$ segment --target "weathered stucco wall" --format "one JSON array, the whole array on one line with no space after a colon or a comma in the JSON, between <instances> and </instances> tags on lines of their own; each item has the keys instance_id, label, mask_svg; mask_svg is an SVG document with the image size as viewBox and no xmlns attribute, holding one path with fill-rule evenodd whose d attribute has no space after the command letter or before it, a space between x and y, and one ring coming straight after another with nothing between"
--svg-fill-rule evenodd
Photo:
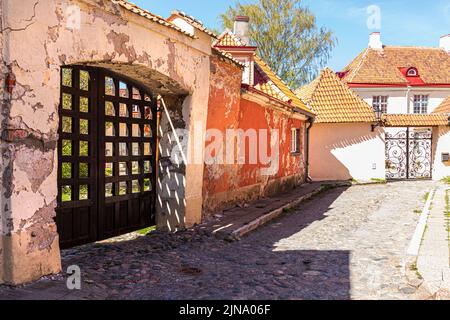
<instances>
[{"instance_id":1,"label":"weathered stucco wall","mask_svg":"<svg viewBox=\"0 0 450 320\"><path fill-rule=\"evenodd\" d=\"M441 126L437 127L434 127L432 132L433 136L433 170L432 174L433 180L440 180L446 177L450 177L450 161L442 161L442 153L450 153L450 127L446 126Z\"/></svg>"},{"instance_id":2,"label":"weathered stucco wall","mask_svg":"<svg viewBox=\"0 0 450 320\"><path fill-rule=\"evenodd\" d=\"M107 0L24 0L18 6L16 0L3 0L2 25L2 78L8 71L15 80L15 86L11 95L3 94L1 121L1 136L2 168L1 237L0 282L20 283L32 280L44 274L60 271L60 263L57 231L53 220L57 191L57 141L60 70L61 65L82 64L105 67L130 77L148 87L151 91L162 94L168 101L173 114L182 118L177 123L192 133L191 118L206 123L207 103L209 92L209 67L210 43L207 38L195 39L130 12ZM161 183L173 183L166 176L172 171L181 172L186 181L170 188L181 188L184 198L177 211L178 219L163 209L174 200L174 195L163 195L159 207L159 225L175 228L199 222L201 218L203 173L203 164L192 164L180 169L162 158ZM170 133L170 129L162 119L162 135Z\"/></svg>"},{"instance_id":3,"label":"weathered stucco wall","mask_svg":"<svg viewBox=\"0 0 450 320\"><path fill-rule=\"evenodd\" d=\"M221 132L225 135L226 129L241 129L245 131L252 129L267 129L268 135L269 157L272 153L270 145L270 132L274 129L278 129L279 135L279 146L278 169L273 175L263 175L263 170L269 166L259 162L254 164L249 163L249 144L247 139L245 154L246 163L213 163L205 165L204 176L204 193L203 210L205 215L209 214L236 204L279 192L304 182L305 171L304 146L305 122L295 118L291 115L272 106L267 106L242 98L240 92L242 72L239 68L217 58L211 58L211 80L207 127ZM291 127L301 128L301 148L302 152L298 155L291 155ZM211 151L221 153L226 159L226 145L224 149ZM207 141L206 153L208 153L208 146L215 141ZM238 149L234 155L238 155Z\"/></svg>"},{"instance_id":4,"label":"weathered stucco wall","mask_svg":"<svg viewBox=\"0 0 450 320\"><path fill-rule=\"evenodd\" d=\"M370 124L359 123L353 124L324 124L314 124L310 132L311 136L310 141L311 146L310 151L310 175L312 179L316 181L345 180L354 179L364 181L369 181L372 179L385 179L385 147L383 130L378 128L372 133Z\"/></svg>"}]
</instances>

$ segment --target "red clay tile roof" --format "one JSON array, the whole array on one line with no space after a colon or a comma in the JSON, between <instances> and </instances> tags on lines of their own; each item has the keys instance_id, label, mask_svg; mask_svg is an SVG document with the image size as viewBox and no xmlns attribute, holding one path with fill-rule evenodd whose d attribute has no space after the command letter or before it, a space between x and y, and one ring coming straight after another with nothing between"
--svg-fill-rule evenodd
<instances>
[{"instance_id":1,"label":"red clay tile roof","mask_svg":"<svg viewBox=\"0 0 450 320\"><path fill-rule=\"evenodd\" d=\"M162 17L152 13L147 10L143 9L132 3L126 0L110 0L112 3L117 4L127 10L131 12L139 15L159 24L175 30L179 32L192 38L196 38L194 36L189 33L184 31L177 26L176 26L168 21Z\"/></svg>"},{"instance_id":2,"label":"red clay tile roof","mask_svg":"<svg viewBox=\"0 0 450 320\"><path fill-rule=\"evenodd\" d=\"M345 74L342 80L347 83L372 84L401 84L405 85L409 84L414 85L411 81L416 79L408 79L402 72L403 68L414 67L418 69L420 81L415 85L429 84L450 84L450 54L446 53L443 49L436 48L416 47L403 47L385 46L383 50L378 50L367 48L362 52L347 66L341 71Z\"/></svg>"},{"instance_id":3,"label":"red clay tile roof","mask_svg":"<svg viewBox=\"0 0 450 320\"><path fill-rule=\"evenodd\" d=\"M290 88L274 73L271 69L259 56L255 54L254 56L254 60L257 66L255 68L257 72L262 73L267 77L265 82L259 81L255 82L254 87L259 90L275 98L284 102L289 102L290 100L293 105L310 113L313 113L305 104L302 100L298 98Z\"/></svg>"},{"instance_id":4,"label":"red clay tile roof","mask_svg":"<svg viewBox=\"0 0 450 320\"><path fill-rule=\"evenodd\" d=\"M215 43L214 44L215 47L242 47L246 46L246 44L242 42L242 40L231 32L230 30L226 30L220 35L218 37Z\"/></svg>"},{"instance_id":5,"label":"red clay tile roof","mask_svg":"<svg viewBox=\"0 0 450 320\"><path fill-rule=\"evenodd\" d=\"M403 127L407 126L418 127L444 126L449 125L449 116L446 114L384 114L382 117L385 126L390 127Z\"/></svg>"},{"instance_id":6,"label":"red clay tile roof","mask_svg":"<svg viewBox=\"0 0 450 320\"><path fill-rule=\"evenodd\" d=\"M450 96L449 96L432 112L435 113L441 113L450 114Z\"/></svg>"},{"instance_id":7,"label":"red clay tile roof","mask_svg":"<svg viewBox=\"0 0 450 320\"><path fill-rule=\"evenodd\" d=\"M313 113L294 93L271 69L256 53L253 57L255 63L254 74L255 82L252 87L266 95L285 103L288 103L313 115ZM225 30L218 38L212 46L225 50L226 47L232 47L253 48L255 47L248 46L229 30Z\"/></svg>"},{"instance_id":8,"label":"red clay tile roof","mask_svg":"<svg viewBox=\"0 0 450 320\"><path fill-rule=\"evenodd\" d=\"M333 71L326 67L316 79L309 84L298 89L296 93L317 115L315 122L320 123L370 123L376 121L375 115L372 108L335 75Z\"/></svg>"},{"instance_id":9,"label":"red clay tile roof","mask_svg":"<svg viewBox=\"0 0 450 320\"><path fill-rule=\"evenodd\" d=\"M218 48L214 47L212 47L212 51L222 57L227 59L231 61L235 64L241 68L244 68L245 66L243 63L235 59L231 54L224 51Z\"/></svg>"}]
</instances>

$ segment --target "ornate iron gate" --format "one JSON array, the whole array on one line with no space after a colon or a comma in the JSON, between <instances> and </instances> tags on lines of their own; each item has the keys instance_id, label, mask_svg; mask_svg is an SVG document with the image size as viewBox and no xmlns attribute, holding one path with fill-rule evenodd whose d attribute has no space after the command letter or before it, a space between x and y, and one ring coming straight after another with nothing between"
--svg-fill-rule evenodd
<instances>
[{"instance_id":1,"label":"ornate iron gate","mask_svg":"<svg viewBox=\"0 0 450 320\"><path fill-rule=\"evenodd\" d=\"M386 133L385 137L386 145L386 179L430 179L432 176L432 134L431 130L416 130L407 128L395 133Z\"/></svg>"},{"instance_id":2,"label":"ornate iron gate","mask_svg":"<svg viewBox=\"0 0 450 320\"><path fill-rule=\"evenodd\" d=\"M58 200L56 221L60 238L60 247L65 248L100 240L149 226L154 223L154 211L156 176L154 168L156 151L156 97L131 80L125 78L103 69L80 66L62 67L61 76L61 101L59 111L60 120L58 150Z\"/></svg>"}]
</instances>

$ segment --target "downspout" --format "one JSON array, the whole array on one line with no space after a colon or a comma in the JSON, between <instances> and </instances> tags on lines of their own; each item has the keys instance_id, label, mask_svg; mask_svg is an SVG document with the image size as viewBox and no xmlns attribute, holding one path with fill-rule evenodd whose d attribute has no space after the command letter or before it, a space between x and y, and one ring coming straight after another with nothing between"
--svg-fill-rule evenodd
<instances>
[{"instance_id":1,"label":"downspout","mask_svg":"<svg viewBox=\"0 0 450 320\"><path fill-rule=\"evenodd\" d=\"M311 117L308 120L308 126L306 129L306 144L305 157L306 159L305 164L306 166L305 171L306 181L308 182L312 182L312 180L310 176L309 175L309 157L310 151L309 153L310 145L310 131L313 126L314 122L315 119Z\"/></svg>"},{"instance_id":2,"label":"downspout","mask_svg":"<svg viewBox=\"0 0 450 320\"><path fill-rule=\"evenodd\" d=\"M410 106L410 98L409 100L410 96L411 86L408 85L406 95L407 109L407 113L409 114L411 113Z\"/></svg>"}]
</instances>

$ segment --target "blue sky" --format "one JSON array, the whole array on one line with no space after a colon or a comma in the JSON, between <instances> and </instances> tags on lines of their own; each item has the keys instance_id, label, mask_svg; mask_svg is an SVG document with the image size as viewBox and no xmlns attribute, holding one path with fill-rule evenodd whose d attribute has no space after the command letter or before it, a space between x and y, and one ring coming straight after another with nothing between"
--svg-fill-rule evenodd
<instances>
[{"instance_id":1,"label":"blue sky","mask_svg":"<svg viewBox=\"0 0 450 320\"><path fill-rule=\"evenodd\" d=\"M318 25L331 29L338 39L338 45L333 51L328 66L338 72L357 55L363 48L367 47L368 35L373 31L381 31L383 44L391 45L438 46L440 36L450 33L450 0L386 0L382 1L350 0L303 0L304 4L308 6L317 18ZM197 18L209 27L220 29L219 14L225 11L229 6L234 4L235 0L141 0L131 0L136 4L164 17L168 17L173 9L179 9ZM381 9L381 30L368 29L367 22L369 15L366 8L374 4ZM241 3L247 3L254 2L254 0L241 0Z\"/></svg>"}]
</instances>

